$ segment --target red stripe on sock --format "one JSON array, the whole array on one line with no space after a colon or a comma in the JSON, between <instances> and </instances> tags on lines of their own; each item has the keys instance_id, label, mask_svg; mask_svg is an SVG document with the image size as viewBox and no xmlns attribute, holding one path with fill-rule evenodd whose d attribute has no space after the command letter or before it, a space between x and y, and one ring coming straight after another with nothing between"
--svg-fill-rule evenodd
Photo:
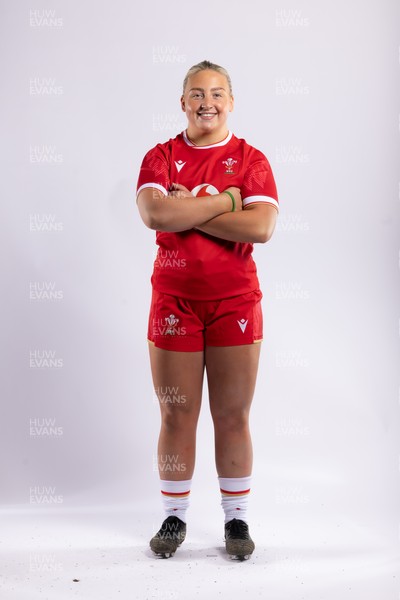
<instances>
[{"instance_id":1,"label":"red stripe on sock","mask_svg":"<svg viewBox=\"0 0 400 600\"><path fill-rule=\"evenodd\" d=\"M227 494L230 495L237 495L242 494L242 495L250 492L250 488L246 490L240 491L236 491L236 492L224 490L220 488L221 493Z\"/></svg>"},{"instance_id":2,"label":"red stripe on sock","mask_svg":"<svg viewBox=\"0 0 400 600\"><path fill-rule=\"evenodd\" d=\"M177 493L162 491L161 489L161 493L168 496L180 496L189 495L190 491Z\"/></svg>"}]
</instances>

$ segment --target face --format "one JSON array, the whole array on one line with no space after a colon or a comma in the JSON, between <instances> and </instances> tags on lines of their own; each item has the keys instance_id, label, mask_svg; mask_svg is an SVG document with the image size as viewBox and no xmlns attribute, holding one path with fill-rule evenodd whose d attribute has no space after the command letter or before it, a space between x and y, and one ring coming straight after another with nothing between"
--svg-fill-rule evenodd
<instances>
[{"instance_id":1,"label":"face","mask_svg":"<svg viewBox=\"0 0 400 600\"><path fill-rule=\"evenodd\" d=\"M184 93L181 98L181 102L182 110L186 113L188 120L188 131L193 134L201 134L225 132L227 128L226 122L229 114L233 109L233 98L229 92L229 85L225 76L213 70L203 70L189 77Z\"/></svg>"}]
</instances>

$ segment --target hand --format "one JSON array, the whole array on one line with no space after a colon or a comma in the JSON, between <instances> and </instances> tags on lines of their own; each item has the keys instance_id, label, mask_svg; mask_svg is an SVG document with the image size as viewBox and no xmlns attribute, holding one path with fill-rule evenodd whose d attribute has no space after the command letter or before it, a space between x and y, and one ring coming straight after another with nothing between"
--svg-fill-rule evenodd
<instances>
[{"instance_id":1,"label":"hand","mask_svg":"<svg viewBox=\"0 0 400 600\"><path fill-rule=\"evenodd\" d=\"M193 195L188 188L187 188L181 184L175 183L171 184L171 188L168 193L168 196L170 196L178 198L193 197Z\"/></svg>"},{"instance_id":2,"label":"hand","mask_svg":"<svg viewBox=\"0 0 400 600\"><path fill-rule=\"evenodd\" d=\"M240 190L238 187L230 187L225 190L229 192L234 196L235 200L235 211L233 212L241 211L243 207L242 206L242 200Z\"/></svg>"}]
</instances>

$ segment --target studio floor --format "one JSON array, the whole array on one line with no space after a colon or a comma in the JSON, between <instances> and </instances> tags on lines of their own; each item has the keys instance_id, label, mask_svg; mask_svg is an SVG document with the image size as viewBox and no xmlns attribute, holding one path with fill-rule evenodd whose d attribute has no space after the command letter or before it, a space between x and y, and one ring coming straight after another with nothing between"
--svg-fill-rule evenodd
<instances>
[{"instance_id":1,"label":"studio floor","mask_svg":"<svg viewBox=\"0 0 400 600\"><path fill-rule=\"evenodd\" d=\"M152 512L142 509L140 519L130 506L86 507L72 509L56 508L15 509L10 507L2 511L0 540L1 547L0 596L1 600L61 600L75 598L86 600L137 600L158 599L163 600L237 598L270 598L274 600L341 600L349 598L360 600L400 600L400 588L398 543L392 544L374 528L340 518L325 521L318 517L300 518L293 513L290 519L267 517L263 523L256 521L250 526L256 549L251 559L241 563L229 559L225 554L221 521L212 515L203 522L196 521L193 514L189 520L187 540L170 560L154 558L147 543L160 524Z\"/></svg>"}]
</instances>

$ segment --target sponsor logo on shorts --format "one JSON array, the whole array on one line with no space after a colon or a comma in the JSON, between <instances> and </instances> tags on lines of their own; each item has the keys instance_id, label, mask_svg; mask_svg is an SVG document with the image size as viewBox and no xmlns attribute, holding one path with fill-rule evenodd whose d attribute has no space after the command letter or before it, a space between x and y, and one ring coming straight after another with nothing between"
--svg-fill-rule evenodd
<instances>
[{"instance_id":1,"label":"sponsor logo on shorts","mask_svg":"<svg viewBox=\"0 0 400 600\"><path fill-rule=\"evenodd\" d=\"M186 335L186 328L177 326L180 320L174 314L170 314L169 316L163 319L153 319L153 336L164 335Z\"/></svg>"},{"instance_id":2,"label":"sponsor logo on shorts","mask_svg":"<svg viewBox=\"0 0 400 600\"><path fill-rule=\"evenodd\" d=\"M248 320L245 320L243 317L241 320L237 320L237 322L243 334L244 333L245 333L246 328L248 323Z\"/></svg>"},{"instance_id":3,"label":"sponsor logo on shorts","mask_svg":"<svg viewBox=\"0 0 400 600\"><path fill-rule=\"evenodd\" d=\"M179 322L179 319L174 316L176 315L171 314L170 316L166 318L166 322L168 323L168 327L166 331L165 332L166 335L175 335L176 331L176 327Z\"/></svg>"}]
</instances>

